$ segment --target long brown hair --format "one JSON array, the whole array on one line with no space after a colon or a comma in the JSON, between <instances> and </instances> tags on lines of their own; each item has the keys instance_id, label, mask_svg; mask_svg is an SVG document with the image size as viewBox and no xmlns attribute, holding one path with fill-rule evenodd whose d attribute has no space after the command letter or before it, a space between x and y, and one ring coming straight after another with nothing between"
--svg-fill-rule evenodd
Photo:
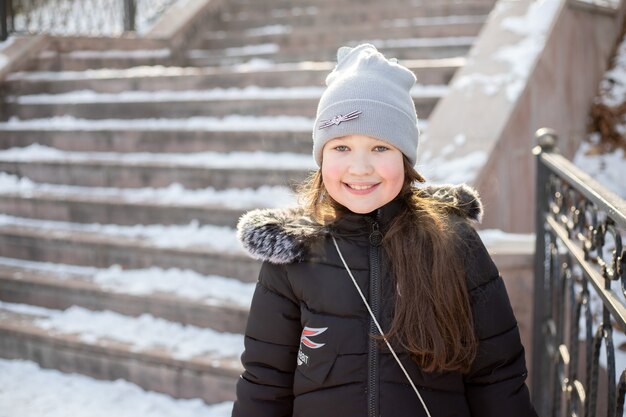
<instances>
[{"instance_id":1,"label":"long brown hair","mask_svg":"<svg viewBox=\"0 0 626 417\"><path fill-rule=\"evenodd\" d=\"M415 182L425 182L423 178L404 157L404 182L400 194L405 206L388 227L383 240L383 247L389 260L397 291L393 321L386 337L395 345L401 347L410 353L412 360L426 371L456 371L467 372L477 352L477 341L474 333L471 310L462 258L458 252L461 242L447 218L452 207L446 203L428 196L415 186ZM324 187L321 169L311 175L299 188L299 197L308 215L320 224L330 224L347 210L333 200Z\"/></svg>"}]
</instances>

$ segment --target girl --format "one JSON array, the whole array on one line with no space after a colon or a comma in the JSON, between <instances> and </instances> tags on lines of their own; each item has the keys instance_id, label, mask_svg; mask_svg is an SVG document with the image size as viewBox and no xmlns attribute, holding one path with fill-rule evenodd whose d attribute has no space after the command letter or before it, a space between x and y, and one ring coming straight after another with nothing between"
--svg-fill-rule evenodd
<instances>
[{"instance_id":1,"label":"girl","mask_svg":"<svg viewBox=\"0 0 626 417\"><path fill-rule=\"evenodd\" d=\"M320 101L313 133L313 153L319 169L301 189L302 207L295 209L253 211L243 216L238 226L238 235L247 251L263 262L248 321L242 360L245 370L238 383L233 417L351 417L536 416L525 384L526 367L517 325L501 277L471 223L481 219L482 207L475 191L467 186L416 187L415 183L426 181L414 170L418 141L417 117L410 91L416 80L413 72L382 55L371 45L366 44L351 48L339 48L337 65L326 79L327 88Z\"/></svg>"}]
</instances>

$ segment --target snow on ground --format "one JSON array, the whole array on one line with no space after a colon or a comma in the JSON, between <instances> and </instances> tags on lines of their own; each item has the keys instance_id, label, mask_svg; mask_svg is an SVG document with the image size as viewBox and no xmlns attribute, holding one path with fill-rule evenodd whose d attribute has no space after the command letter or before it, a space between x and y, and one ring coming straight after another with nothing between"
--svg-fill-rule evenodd
<instances>
[{"instance_id":1,"label":"snow on ground","mask_svg":"<svg viewBox=\"0 0 626 417\"><path fill-rule=\"evenodd\" d=\"M237 359L243 351L243 335L234 333L218 332L212 329L180 324L145 314L138 317L131 317L110 311L94 311L76 306L63 310L51 309L23 304L8 303L0 301L0 308L16 313L31 316L35 326L58 335L77 335L81 341L91 344L98 344L108 340L112 340L130 345L133 352L140 352L160 348L164 349L173 357L180 360L189 360L193 358L208 355L214 360L222 358ZM214 365L220 366L217 360Z\"/></svg>"},{"instance_id":2,"label":"snow on ground","mask_svg":"<svg viewBox=\"0 0 626 417\"><path fill-rule=\"evenodd\" d=\"M140 240L160 248L205 248L213 251L232 254L242 254L246 253L241 246L236 236L234 229L227 227L208 225L199 225L198 220L193 220L187 225L162 225L158 224L126 226L112 224L80 223L23 218L4 214L0 214L0 226L19 226L36 228L40 230L102 234Z\"/></svg>"},{"instance_id":3,"label":"snow on ground","mask_svg":"<svg viewBox=\"0 0 626 417\"><path fill-rule=\"evenodd\" d=\"M515 244L534 248L535 242L535 237L534 233L524 234L507 233L497 229L483 229L478 231L479 235L485 246L494 248L497 250L498 245L505 244Z\"/></svg>"},{"instance_id":4,"label":"snow on ground","mask_svg":"<svg viewBox=\"0 0 626 417\"><path fill-rule=\"evenodd\" d=\"M187 102L217 100L264 100L319 99L326 87L264 88L256 86L248 86L244 88L218 88L207 90L163 91L126 91L119 93L100 93L90 90L82 90L56 94L38 94L6 97L8 101L20 104L66 104L99 103ZM447 93L448 89L447 85L416 85L411 90L411 96L415 98L439 98Z\"/></svg>"},{"instance_id":5,"label":"snow on ground","mask_svg":"<svg viewBox=\"0 0 626 417\"><path fill-rule=\"evenodd\" d=\"M597 155L585 155L592 145L587 142L582 142L572 162L604 186L622 198L626 200L626 181L623 180L626 178L626 154L623 149L618 149L614 152Z\"/></svg>"},{"instance_id":6,"label":"snow on ground","mask_svg":"<svg viewBox=\"0 0 626 417\"><path fill-rule=\"evenodd\" d=\"M72 416L91 417L229 417L232 409L232 402L226 402L214 405L207 405L199 399L188 400L184 399L174 399L167 395L143 390L138 386L123 380L109 381L101 381L80 375L63 373L56 370L42 369L36 364L29 361L0 359L0 417L68 417Z\"/></svg>"},{"instance_id":7,"label":"snow on ground","mask_svg":"<svg viewBox=\"0 0 626 417\"><path fill-rule=\"evenodd\" d=\"M616 129L622 136L622 149L618 149L611 153L586 155L594 145L600 144L600 136L599 132L593 132L587 137L587 141L582 142L573 159L575 164L610 190L626 200L626 193L626 155L624 149L626 141L626 116L621 123L616 125ZM618 47L610 69L606 71L600 83L598 101L603 104L610 107L617 107L626 102L626 35Z\"/></svg>"},{"instance_id":8,"label":"snow on ground","mask_svg":"<svg viewBox=\"0 0 626 417\"><path fill-rule=\"evenodd\" d=\"M315 169L315 164L310 155L291 153L249 152L232 152L228 153L210 152L182 153L160 153L140 152L134 153L65 151L38 144L32 144L26 147L0 150L0 161L27 162L56 161L79 162L98 162L124 164L139 164L171 166L177 165L191 167L198 167L219 169L224 168L287 170L300 170Z\"/></svg>"},{"instance_id":9,"label":"snow on ground","mask_svg":"<svg viewBox=\"0 0 626 417\"><path fill-rule=\"evenodd\" d=\"M242 307L249 307L255 287L255 283L244 283L235 279L213 275L202 275L192 270L173 268L165 269L156 267L137 269L123 269L118 265L113 265L108 268L101 268L25 260L0 257L0 266L16 267L26 270L53 273L57 278L64 279L77 278L90 281L105 289L113 292L140 296L161 293L166 293L210 305L235 304Z\"/></svg>"},{"instance_id":10,"label":"snow on ground","mask_svg":"<svg viewBox=\"0 0 626 417\"><path fill-rule=\"evenodd\" d=\"M250 209L258 207L283 207L295 204L295 196L289 188L277 186L263 186L256 189L247 188L243 189L236 188L232 189L218 190L210 187L203 189L187 189L176 182L166 187L156 188L151 187L130 189L126 188L102 187L89 187L40 183L34 182L26 177L20 177L0 171L0 194L18 194L26 198L41 194L50 195L60 198L79 198L83 197L92 198L102 198L113 197L122 201L122 202L198 206L218 206L239 209Z\"/></svg>"}]
</instances>

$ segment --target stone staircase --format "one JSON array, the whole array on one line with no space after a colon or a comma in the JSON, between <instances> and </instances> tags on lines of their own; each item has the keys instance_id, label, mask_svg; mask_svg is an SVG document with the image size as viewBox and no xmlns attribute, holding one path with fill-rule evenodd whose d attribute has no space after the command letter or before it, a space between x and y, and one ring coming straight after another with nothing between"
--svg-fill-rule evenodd
<instances>
[{"instance_id":1,"label":"stone staircase","mask_svg":"<svg viewBox=\"0 0 626 417\"><path fill-rule=\"evenodd\" d=\"M44 51L31 63L32 71L13 73L4 81L4 121L0 123L0 326L0 357L33 360L46 367L112 380L122 378L152 390L180 398L201 398L209 404L233 399L247 311L259 266L237 247L233 230L239 216L248 209L291 202L289 187L305 177L312 164L310 130L325 76L333 67L336 47L370 40L388 56L396 56L418 75L420 85L413 92L423 130L427 127L428 116L467 53L495 1L375 1L230 0L187 51L171 51L137 38L112 45L105 41L69 42Z\"/></svg>"}]
</instances>

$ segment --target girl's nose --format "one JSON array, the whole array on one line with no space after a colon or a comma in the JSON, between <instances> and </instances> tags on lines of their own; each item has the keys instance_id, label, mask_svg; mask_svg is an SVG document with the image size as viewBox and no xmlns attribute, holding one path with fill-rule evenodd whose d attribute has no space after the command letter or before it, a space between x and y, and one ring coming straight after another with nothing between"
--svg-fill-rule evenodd
<instances>
[{"instance_id":1,"label":"girl's nose","mask_svg":"<svg viewBox=\"0 0 626 417\"><path fill-rule=\"evenodd\" d=\"M366 175L371 174L373 170L373 166L369 157L365 155L354 154L354 155L351 159L349 167L349 173L355 175Z\"/></svg>"}]
</instances>

